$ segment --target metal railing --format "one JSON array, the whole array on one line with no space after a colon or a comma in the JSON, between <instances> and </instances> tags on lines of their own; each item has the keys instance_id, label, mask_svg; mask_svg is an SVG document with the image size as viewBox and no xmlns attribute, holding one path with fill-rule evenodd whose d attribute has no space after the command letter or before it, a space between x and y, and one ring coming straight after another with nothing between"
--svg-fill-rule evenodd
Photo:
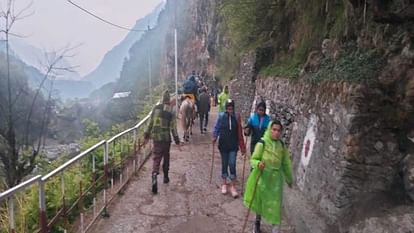
<instances>
[{"instance_id":1,"label":"metal railing","mask_svg":"<svg viewBox=\"0 0 414 233\"><path fill-rule=\"evenodd\" d=\"M38 175L0 194L0 204L7 200L7 210L9 217L9 232L16 233L16 226L15 217L16 209L14 203L16 196L23 194L27 188L34 188L38 184L39 208L39 217L38 228L35 232L45 233L53 231L54 227L59 224L60 228L65 232L84 232L88 231L97 218L102 214L103 216L107 215L107 207L116 196L143 165L150 155L151 149L149 143L145 143L141 136L143 127L149 118L149 114L135 126L120 133L107 140L102 140L44 176ZM49 206L47 201L52 199L58 199L61 204L57 206ZM67 192L79 192L74 198L68 199ZM90 177L83 173L89 173L92 177L89 181L81 178ZM71 220L74 224L68 224ZM71 178L71 182L66 181Z\"/></svg>"},{"instance_id":2,"label":"metal railing","mask_svg":"<svg viewBox=\"0 0 414 233\"><path fill-rule=\"evenodd\" d=\"M42 176L38 175L34 177L10 189L9 189L2 193L0 193L0 202L6 200L7 200L7 210L9 218L9 231L13 233L15 233L16 224L15 217L15 196L20 193L24 191L28 188L34 185L39 183L41 177Z\"/></svg>"}]
</instances>

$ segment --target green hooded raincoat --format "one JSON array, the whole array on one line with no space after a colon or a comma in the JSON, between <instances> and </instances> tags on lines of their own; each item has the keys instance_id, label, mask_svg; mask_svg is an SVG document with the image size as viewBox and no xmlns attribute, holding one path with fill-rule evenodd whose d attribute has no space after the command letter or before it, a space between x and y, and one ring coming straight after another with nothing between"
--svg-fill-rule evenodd
<instances>
[{"instance_id":1,"label":"green hooded raincoat","mask_svg":"<svg viewBox=\"0 0 414 233\"><path fill-rule=\"evenodd\" d=\"M271 127L272 122L271 121L262 139L265 143L259 142L256 144L255 149L251 158L251 164L253 169L248 178L244 198L244 205L248 208L250 207L252 211L261 216L269 223L279 225L281 224L283 187L285 179L288 184L292 184L292 167L288 150L280 140L273 140L271 136ZM261 160L265 163L265 167L262 171L258 168L258 164ZM255 193L253 195L256 182L261 172Z\"/></svg>"},{"instance_id":2,"label":"green hooded raincoat","mask_svg":"<svg viewBox=\"0 0 414 233\"><path fill-rule=\"evenodd\" d=\"M230 94L229 93L225 93L224 90L223 90L221 94L218 97L219 108L219 112L225 112L225 107L226 101L230 98Z\"/></svg>"}]
</instances>

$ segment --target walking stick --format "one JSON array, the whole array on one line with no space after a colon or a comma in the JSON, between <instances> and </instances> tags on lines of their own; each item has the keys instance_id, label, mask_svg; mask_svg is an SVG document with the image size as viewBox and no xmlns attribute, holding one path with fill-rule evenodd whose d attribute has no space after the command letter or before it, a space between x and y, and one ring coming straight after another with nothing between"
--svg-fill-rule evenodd
<instances>
[{"instance_id":1,"label":"walking stick","mask_svg":"<svg viewBox=\"0 0 414 233\"><path fill-rule=\"evenodd\" d=\"M244 192L244 188L245 178L245 168L247 153L247 137L246 135L245 144L246 148L246 152L243 159L243 164L242 179L242 187L241 191L243 195Z\"/></svg>"},{"instance_id":2,"label":"walking stick","mask_svg":"<svg viewBox=\"0 0 414 233\"><path fill-rule=\"evenodd\" d=\"M242 187L241 191L242 189L242 194L244 193L244 189L245 177L245 168L247 153L244 155L243 161L243 165L242 180Z\"/></svg>"},{"instance_id":3,"label":"walking stick","mask_svg":"<svg viewBox=\"0 0 414 233\"><path fill-rule=\"evenodd\" d=\"M210 173L209 182L211 185L213 170L214 165L215 149L215 142L213 142L212 145L212 160Z\"/></svg>"},{"instance_id":4,"label":"walking stick","mask_svg":"<svg viewBox=\"0 0 414 233\"><path fill-rule=\"evenodd\" d=\"M249 204L247 215L246 215L242 230L242 233L246 232L245 231L245 230L250 213L250 212L256 193L258 182L263 172L261 169L260 172L256 180L251 200Z\"/></svg>"}]
</instances>

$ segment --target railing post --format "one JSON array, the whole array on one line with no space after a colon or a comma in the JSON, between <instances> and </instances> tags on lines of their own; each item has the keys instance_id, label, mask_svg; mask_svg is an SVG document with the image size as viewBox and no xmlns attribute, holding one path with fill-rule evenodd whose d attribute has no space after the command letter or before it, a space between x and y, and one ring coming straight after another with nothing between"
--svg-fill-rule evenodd
<instances>
[{"instance_id":1,"label":"railing post","mask_svg":"<svg viewBox=\"0 0 414 233\"><path fill-rule=\"evenodd\" d=\"M117 150L116 145L116 140L115 138L112 142L112 154L113 158L112 163L112 167L110 172L111 172L110 178L111 186L111 190L113 189L114 183L114 170L115 170L117 165L116 162L116 148Z\"/></svg>"},{"instance_id":2,"label":"railing post","mask_svg":"<svg viewBox=\"0 0 414 233\"><path fill-rule=\"evenodd\" d=\"M136 139L138 140L138 150L137 154L138 158L138 161L137 164L139 168L141 165L142 160L140 154L141 156L141 142L140 138Z\"/></svg>"},{"instance_id":3,"label":"railing post","mask_svg":"<svg viewBox=\"0 0 414 233\"><path fill-rule=\"evenodd\" d=\"M108 202L107 201L107 197L108 179L108 172L109 150L109 146L108 141L105 141L104 148L104 188L103 193L104 203L104 207L102 215L104 217L109 217L109 215L107 211L107 206Z\"/></svg>"},{"instance_id":4,"label":"railing post","mask_svg":"<svg viewBox=\"0 0 414 233\"><path fill-rule=\"evenodd\" d=\"M115 138L112 142L112 153L113 159L111 171L110 170L111 174L110 177L111 189L112 191L114 184L114 171L116 168L116 159L115 161L116 155L116 140Z\"/></svg>"},{"instance_id":5,"label":"railing post","mask_svg":"<svg viewBox=\"0 0 414 233\"><path fill-rule=\"evenodd\" d=\"M137 130L139 129L135 128L133 131L133 171L134 175L137 175L137 147L136 143L137 145Z\"/></svg>"},{"instance_id":6,"label":"railing post","mask_svg":"<svg viewBox=\"0 0 414 233\"><path fill-rule=\"evenodd\" d=\"M120 162L119 166L120 172L120 183L122 187L123 176L122 173L123 175L124 164L126 160L125 161L125 156L123 154L123 145L124 145L121 137L119 137L120 153Z\"/></svg>"},{"instance_id":7,"label":"railing post","mask_svg":"<svg viewBox=\"0 0 414 233\"><path fill-rule=\"evenodd\" d=\"M10 197L8 200L9 215L10 221L10 231L11 233L15 233L16 232L15 229L15 216L14 201L13 197Z\"/></svg>"},{"instance_id":8,"label":"railing post","mask_svg":"<svg viewBox=\"0 0 414 233\"><path fill-rule=\"evenodd\" d=\"M116 155L116 140L115 138L112 142L112 155L114 159Z\"/></svg>"},{"instance_id":9,"label":"railing post","mask_svg":"<svg viewBox=\"0 0 414 233\"><path fill-rule=\"evenodd\" d=\"M137 144L136 146L137 140L137 129L134 129L133 134L133 142L134 148L133 146L134 152L135 157L137 153Z\"/></svg>"},{"instance_id":10,"label":"railing post","mask_svg":"<svg viewBox=\"0 0 414 233\"><path fill-rule=\"evenodd\" d=\"M45 182L43 180L39 180L39 206L40 212L39 210L40 218L40 225L41 233L47 233L48 231L48 223L46 211L45 189L44 184L45 186Z\"/></svg>"},{"instance_id":11,"label":"railing post","mask_svg":"<svg viewBox=\"0 0 414 233\"><path fill-rule=\"evenodd\" d=\"M66 214L66 205L65 190L65 186L64 171L62 171L61 174L61 186L62 204L62 210L61 217L63 218L64 224L64 230L65 232L68 226L68 220Z\"/></svg>"},{"instance_id":12,"label":"railing post","mask_svg":"<svg viewBox=\"0 0 414 233\"><path fill-rule=\"evenodd\" d=\"M92 156L93 161L92 168L92 184L93 202L93 215L95 218L96 214L96 157L94 152Z\"/></svg>"},{"instance_id":13,"label":"railing post","mask_svg":"<svg viewBox=\"0 0 414 233\"><path fill-rule=\"evenodd\" d=\"M130 155L130 142L131 136L129 132L127 135L127 150L128 158Z\"/></svg>"},{"instance_id":14,"label":"railing post","mask_svg":"<svg viewBox=\"0 0 414 233\"><path fill-rule=\"evenodd\" d=\"M120 150L121 160L122 160L124 148L123 149L124 145L124 142L123 144L122 138L124 136L121 136L120 138L119 136L119 140Z\"/></svg>"},{"instance_id":15,"label":"railing post","mask_svg":"<svg viewBox=\"0 0 414 233\"><path fill-rule=\"evenodd\" d=\"M84 231L84 213L83 196L82 181L79 181L79 199L78 206L80 214L80 225L81 233L85 232Z\"/></svg>"}]
</instances>

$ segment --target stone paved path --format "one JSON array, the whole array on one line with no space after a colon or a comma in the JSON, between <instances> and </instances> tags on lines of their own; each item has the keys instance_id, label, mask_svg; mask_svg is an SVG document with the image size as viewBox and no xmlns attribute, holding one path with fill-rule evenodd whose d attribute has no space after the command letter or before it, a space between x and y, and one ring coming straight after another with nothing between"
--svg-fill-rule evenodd
<instances>
[{"instance_id":1,"label":"stone paved path","mask_svg":"<svg viewBox=\"0 0 414 233\"><path fill-rule=\"evenodd\" d=\"M171 149L170 184L162 184L162 175L159 176L159 191L158 195L152 195L150 190L151 180L151 168L152 162L151 157L137 177L133 178L122 196L117 197L109 208L110 218L100 218L90 232L99 233L105 232L112 233L196 233L242 233L242 227L247 211L243 206L241 198L235 199L229 195L221 195L220 190L220 158L216 150L213 178L212 184L209 184L209 177L212 151L211 138L211 131L217 115L216 108L210 115L208 134L200 134L196 123L193 136L188 143L181 147L182 151L179 151L177 146L173 145ZM238 156L237 172L239 181L241 182L243 161L242 156ZM285 220L282 227L283 233L294 233ZM246 232L251 232L254 217L251 213ZM272 228L264 222L263 232L270 233ZM246 160L246 174L249 165ZM240 193L241 186L238 187Z\"/></svg>"}]
</instances>

